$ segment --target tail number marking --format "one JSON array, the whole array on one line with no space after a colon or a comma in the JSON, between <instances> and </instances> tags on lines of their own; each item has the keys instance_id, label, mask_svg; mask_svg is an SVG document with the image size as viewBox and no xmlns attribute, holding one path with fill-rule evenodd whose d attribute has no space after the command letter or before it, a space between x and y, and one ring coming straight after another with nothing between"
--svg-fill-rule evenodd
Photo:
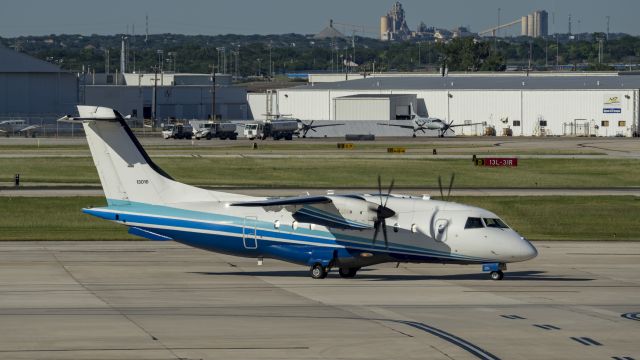
<instances>
[{"instance_id":1,"label":"tail number marking","mask_svg":"<svg viewBox=\"0 0 640 360\"><path fill-rule=\"evenodd\" d=\"M149 180L145 179L140 179L135 181L137 181L137 184L142 185L149 184Z\"/></svg>"}]
</instances>

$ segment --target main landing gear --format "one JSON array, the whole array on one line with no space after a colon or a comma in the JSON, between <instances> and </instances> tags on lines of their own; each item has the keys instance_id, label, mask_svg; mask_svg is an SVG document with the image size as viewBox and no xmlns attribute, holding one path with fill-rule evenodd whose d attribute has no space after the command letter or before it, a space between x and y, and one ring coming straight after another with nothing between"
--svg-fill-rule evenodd
<instances>
[{"instance_id":1,"label":"main landing gear","mask_svg":"<svg viewBox=\"0 0 640 360\"><path fill-rule=\"evenodd\" d=\"M492 280L502 280L504 276L504 273L500 270L496 271L492 271L490 274L490 276Z\"/></svg>"},{"instance_id":2,"label":"main landing gear","mask_svg":"<svg viewBox=\"0 0 640 360\"><path fill-rule=\"evenodd\" d=\"M325 279L328 273L328 267L326 267L319 263L317 263L312 266L310 270L310 274L313 279Z\"/></svg>"},{"instance_id":3,"label":"main landing gear","mask_svg":"<svg viewBox=\"0 0 640 360\"><path fill-rule=\"evenodd\" d=\"M505 277L504 276L503 270L506 270L506 264L502 263L489 263L481 265L484 272L489 272L490 274L490 278L495 281L501 280Z\"/></svg>"},{"instance_id":4,"label":"main landing gear","mask_svg":"<svg viewBox=\"0 0 640 360\"><path fill-rule=\"evenodd\" d=\"M330 266L324 266L320 263L315 263L310 269L310 274L313 279L322 279L326 278L330 269ZM338 272L341 278L351 278L355 277L357 273L360 268L347 268L341 267Z\"/></svg>"}]
</instances>

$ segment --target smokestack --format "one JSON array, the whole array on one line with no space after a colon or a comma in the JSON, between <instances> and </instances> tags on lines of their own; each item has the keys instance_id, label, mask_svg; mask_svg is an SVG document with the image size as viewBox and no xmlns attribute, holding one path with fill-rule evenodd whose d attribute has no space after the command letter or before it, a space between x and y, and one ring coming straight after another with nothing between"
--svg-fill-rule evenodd
<instances>
[{"instance_id":1,"label":"smokestack","mask_svg":"<svg viewBox=\"0 0 640 360\"><path fill-rule=\"evenodd\" d=\"M120 70L122 74L125 74L126 72L126 50L125 45L126 37L124 36L122 37L121 48L120 66Z\"/></svg>"}]
</instances>

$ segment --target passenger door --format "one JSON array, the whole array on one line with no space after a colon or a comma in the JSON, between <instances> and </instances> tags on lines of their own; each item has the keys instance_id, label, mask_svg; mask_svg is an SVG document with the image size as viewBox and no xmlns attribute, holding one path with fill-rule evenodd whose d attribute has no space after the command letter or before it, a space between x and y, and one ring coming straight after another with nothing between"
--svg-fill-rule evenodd
<instances>
[{"instance_id":1,"label":"passenger door","mask_svg":"<svg viewBox=\"0 0 640 360\"><path fill-rule=\"evenodd\" d=\"M244 218L243 231L243 244L245 249L257 249L257 236L256 232L257 222L257 217L253 216L247 216Z\"/></svg>"}]
</instances>

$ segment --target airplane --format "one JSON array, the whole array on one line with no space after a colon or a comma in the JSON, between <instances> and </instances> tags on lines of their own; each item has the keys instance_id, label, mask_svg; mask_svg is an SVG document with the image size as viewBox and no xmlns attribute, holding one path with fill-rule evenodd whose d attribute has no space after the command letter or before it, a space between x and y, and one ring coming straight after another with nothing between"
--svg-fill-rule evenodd
<instances>
[{"instance_id":1,"label":"airplane","mask_svg":"<svg viewBox=\"0 0 640 360\"><path fill-rule=\"evenodd\" d=\"M385 193L378 177L378 193L310 195L278 198L257 197L198 188L176 181L152 161L119 112L105 107L80 105L78 109L79 117L65 116L58 121L82 123L107 201L107 206L84 208L84 213L127 226L129 233L151 240L173 241L204 250L244 257L257 258L260 265L265 257L308 266L313 279L323 279L335 267L342 278L353 278L361 268L386 262L477 264L495 280L502 280L507 263L524 261L537 257L537 251L531 243L503 222L496 214L484 209L427 197L404 196L392 193L393 181ZM452 176L449 191L453 183Z\"/></svg>"},{"instance_id":2,"label":"airplane","mask_svg":"<svg viewBox=\"0 0 640 360\"><path fill-rule=\"evenodd\" d=\"M315 120L313 120L309 123L306 123L301 120L297 119L298 123L299 129L296 133L298 137L306 138L308 131L318 132L314 129L325 127L341 126L346 125L343 123L327 124L315 125L314 127L313 122L314 124Z\"/></svg>"},{"instance_id":3,"label":"airplane","mask_svg":"<svg viewBox=\"0 0 640 360\"><path fill-rule=\"evenodd\" d=\"M452 121L448 123L438 118L430 117L427 113L427 117L422 117L416 114L413 108L412 104L409 104L412 124L410 125L399 124L379 123L381 125L404 128L413 130L413 137L416 138L418 130L419 131L426 134L426 130L437 130L439 133L438 137L443 137L446 132L450 130L455 133L453 128L456 127L478 125L486 125L486 122L481 123L461 124L454 125Z\"/></svg>"},{"instance_id":4,"label":"airplane","mask_svg":"<svg viewBox=\"0 0 640 360\"><path fill-rule=\"evenodd\" d=\"M38 125L27 125L25 120L21 119L15 119L13 120L8 120L0 121L0 132L5 133L9 132L10 133L21 133L31 131L41 127Z\"/></svg>"}]
</instances>

